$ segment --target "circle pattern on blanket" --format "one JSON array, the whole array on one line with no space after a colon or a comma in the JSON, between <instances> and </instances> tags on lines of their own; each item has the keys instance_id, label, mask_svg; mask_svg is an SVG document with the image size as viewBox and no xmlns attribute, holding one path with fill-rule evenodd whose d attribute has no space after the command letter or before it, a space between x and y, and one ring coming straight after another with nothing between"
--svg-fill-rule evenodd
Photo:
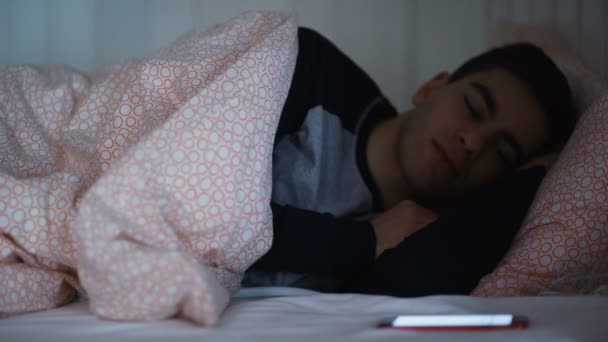
<instances>
[{"instance_id":1,"label":"circle pattern on blanket","mask_svg":"<svg viewBox=\"0 0 608 342\"><path fill-rule=\"evenodd\" d=\"M289 88L297 50L295 20L287 15L269 12L252 12L212 28L191 30L150 59L133 60L110 66L91 79L66 67L16 67L0 70L0 102L7 115L2 127L8 140L0 164L7 172L0 174L0 253L5 266L0 271L0 307L12 312L37 310L62 304L78 291L89 294L93 313L113 319L162 319L179 312L200 324L214 324L228 301L229 293L238 289L242 272L270 248L272 234L270 204L271 188L271 154L276 126Z\"/></svg>"}]
</instances>

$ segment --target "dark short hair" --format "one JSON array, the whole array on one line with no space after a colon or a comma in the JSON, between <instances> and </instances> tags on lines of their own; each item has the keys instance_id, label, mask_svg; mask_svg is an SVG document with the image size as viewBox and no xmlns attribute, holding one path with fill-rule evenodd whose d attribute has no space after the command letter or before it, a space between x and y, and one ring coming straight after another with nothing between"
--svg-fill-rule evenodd
<instances>
[{"instance_id":1,"label":"dark short hair","mask_svg":"<svg viewBox=\"0 0 608 342\"><path fill-rule=\"evenodd\" d=\"M521 81L527 86L547 116L550 134L549 140L535 155L557 150L565 143L574 129L576 118L570 87L566 78L550 57L546 55L542 49L530 43L515 43L492 49L472 58L460 66L449 78L449 82L453 82L473 73L499 68L504 69Z\"/></svg>"}]
</instances>

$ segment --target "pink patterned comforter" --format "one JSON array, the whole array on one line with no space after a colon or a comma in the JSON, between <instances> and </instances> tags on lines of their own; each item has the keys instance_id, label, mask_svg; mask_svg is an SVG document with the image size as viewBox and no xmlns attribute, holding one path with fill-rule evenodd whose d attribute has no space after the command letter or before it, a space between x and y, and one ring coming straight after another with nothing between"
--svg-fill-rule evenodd
<instances>
[{"instance_id":1,"label":"pink patterned comforter","mask_svg":"<svg viewBox=\"0 0 608 342\"><path fill-rule=\"evenodd\" d=\"M238 289L243 271L270 248L272 237L270 203L271 185L271 153L276 125L289 88L297 53L296 24L292 17L273 12L252 12L210 29L191 31L151 58L118 63L90 77L64 66L14 66L0 68L0 312L5 315L49 308L65 304L79 293L89 297L91 309L98 317L126 320L157 320L180 314L203 326L217 322L232 293Z\"/></svg>"}]
</instances>

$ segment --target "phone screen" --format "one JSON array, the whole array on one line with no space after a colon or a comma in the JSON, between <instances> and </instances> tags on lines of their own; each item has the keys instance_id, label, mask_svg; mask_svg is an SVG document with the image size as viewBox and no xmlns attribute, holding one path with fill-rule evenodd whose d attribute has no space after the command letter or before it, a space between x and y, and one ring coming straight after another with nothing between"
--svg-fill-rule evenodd
<instances>
[{"instance_id":1,"label":"phone screen","mask_svg":"<svg viewBox=\"0 0 608 342\"><path fill-rule=\"evenodd\" d=\"M446 330L463 329L522 329L527 327L528 321L524 316L508 314L450 314L446 315L400 315L381 322L378 326L382 328L408 329L429 330L438 330L442 329Z\"/></svg>"}]
</instances>

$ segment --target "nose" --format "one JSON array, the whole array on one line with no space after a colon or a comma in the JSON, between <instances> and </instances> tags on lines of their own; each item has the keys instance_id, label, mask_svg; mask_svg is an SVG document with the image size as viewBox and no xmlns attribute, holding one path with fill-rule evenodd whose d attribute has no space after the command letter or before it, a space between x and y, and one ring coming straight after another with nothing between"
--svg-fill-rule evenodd
<instances>
[{"instance_id":1,"label":"nose","mask_svg":"<svg viewBox=\"0 0 608 342\"><path fill-rule=\"evenodd\" d=\"M474 160L478 156L482 149L485 138L484 138L482 133L474 129L469 129L457 132L457 141L463 155L464 160Z\"/></svg>"}]
</instances>

